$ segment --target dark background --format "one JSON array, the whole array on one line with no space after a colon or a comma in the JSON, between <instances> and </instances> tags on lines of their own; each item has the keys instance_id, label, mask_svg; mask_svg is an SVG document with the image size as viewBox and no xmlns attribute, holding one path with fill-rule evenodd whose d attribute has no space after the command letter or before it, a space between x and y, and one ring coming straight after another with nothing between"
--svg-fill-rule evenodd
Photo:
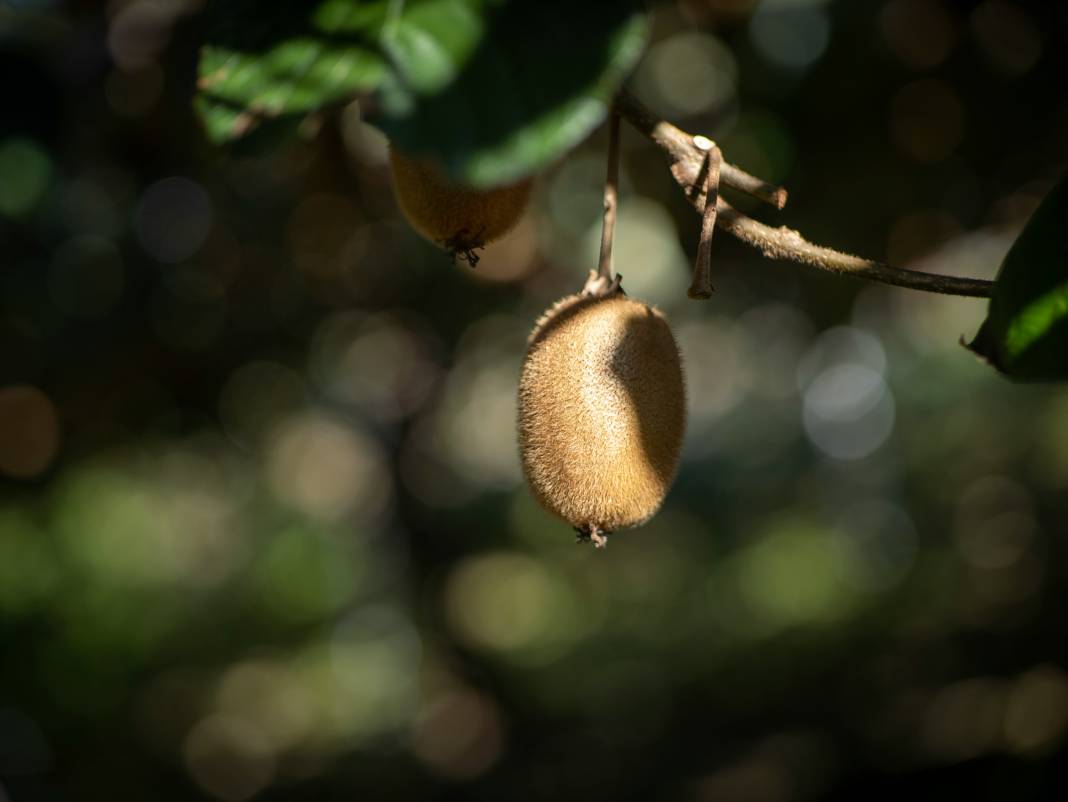
<instances>
[{"instance_id":1,"label":"dark background","mask_svg":"<svg viewBox=\"0 0 1068 802\"><path fill-rule=\"evenodd\" d=\"M665 309L680 341L688 377L690 420L683 468L663 511L643 529L615 535L604 553L575 545L569 528L538 509L521 483L514 434L514 396L525 335L542 309L579 286L596 257L605 135L603 130L541 177L528 216L471 271L417 238L395 210L383 141L354 104L257 156L227 156L206 144L190 108L200 16L197 2L0 4L0 801L91 799L671 799L753 802L829 799L1062 799L1068 787L1068 389L1009 384L959 346L981 323L986 303L867 285L764 259L720 233L714 244L717 294L706 303L684 297L699 225L652 146L626 127L617 265L628 291ZM841 249L937 272L992 277L1013 237L1068 158L1068 7L1060 2L686 0L656 5L653 42L629 85L653 108L689 130L715 137L729 160L792 191L782 213L735 198L750 213Z\"/></svg>"}]
</instances>

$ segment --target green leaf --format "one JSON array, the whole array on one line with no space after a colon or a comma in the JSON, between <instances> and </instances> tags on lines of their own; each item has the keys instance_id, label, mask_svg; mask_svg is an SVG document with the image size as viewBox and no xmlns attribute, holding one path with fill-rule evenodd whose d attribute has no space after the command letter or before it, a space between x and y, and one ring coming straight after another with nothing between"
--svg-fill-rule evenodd
<instances>
[{"instance_id":1,"label":"green leaf","mask_svg":"<svg viewBox=\"0 0 1068 802\"><path fill-rule=\"evenodd\" d=\"M265 122L284 117L297 118L362 92L376 88L388 73L378 42L386 16L386 2L361 3L348 0L324 0L320 2L283 2L268 4L247 0L213 3L209 12L208 31L198 64L198 92L194 103L211 141L224 144L246 137Z\"/></svg>"},{"instance_id":2,"label":"green leaf","mask_svg":"<svg viewBox=\"0 0 1068 802\"><path fill-rule=\"evenodd\" d=\"M1017 380L1054 380L1068 378L1068 177L1060 181L1041 203L1010 250L999 270L986 319L969 347L999 370Z\"/></svg>"},{"instance_id":3,"label":"green leaf","mask_svg":"<svg viewBox=\"0 0 1068 802\"><path fill-rule=\"evenodd\" d=\"M327 0L270 4L242 1L213 4L199 66L196 106L210 140L222 144L244 139L265 123L286 117L298 123L304 115L368 92L378 93L377 112L372 120L403 150L435 158L454 178L477 186L508 182L543 168L587 136L605 118L612 95L639 58L647 37L647 18L635 0L581 3L570 0Z\"/></svg>"}]
</instances>

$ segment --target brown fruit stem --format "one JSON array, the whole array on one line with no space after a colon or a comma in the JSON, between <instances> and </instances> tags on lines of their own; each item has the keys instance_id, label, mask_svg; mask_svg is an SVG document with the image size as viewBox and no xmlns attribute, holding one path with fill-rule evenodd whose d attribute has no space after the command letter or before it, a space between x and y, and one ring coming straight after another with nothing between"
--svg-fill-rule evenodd
<instances>
[{"instance_id":1,"label":"brown fruit stem","mask_svg":"<svg viewBox=\"0 0 1068 802\"><path fill-rule=\"evenodd\" d=\"M609 127L609 142L607 158L607 170L604 190L602 234L598 267L598 277L608 282L613 280L612 261L612 253L618 201L619 151L620 125L620 115L614 111L610 116Z\"/></svg>"}]
</instances>

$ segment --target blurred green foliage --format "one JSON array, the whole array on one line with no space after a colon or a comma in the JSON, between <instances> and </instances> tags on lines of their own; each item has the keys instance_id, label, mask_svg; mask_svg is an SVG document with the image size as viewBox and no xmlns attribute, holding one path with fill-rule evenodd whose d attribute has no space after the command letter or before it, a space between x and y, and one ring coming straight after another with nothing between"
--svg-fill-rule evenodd
<instances>
[{"instance_id":1,"label":"blurred green foliage","mask_svg":"<svg viewBox=\"0 0 1068 802\"><path fill-rule=\"evenodd\" d=\"M391 199L384 140L354 103L284 146L241 159L218 154L191 113L202 19L198 4L135 2L97 7L33 2L2 13L6 103L0 136L0 800L81 799L669 799L763 802L827 799L1060 799L1067 788L1068 395L1064 389L1006 383L957 344L983 321L983 303L858 284L767 261L724 237L714 241L717 296L703 304L685 299L698 224L653 147L625 129L617 264L629 292L666 310L685 358L690 417L683 467L664 510L644 528L615 535L604 553L577 547L568 528L539 509L521 483L514 436L516 383L527 332L545 306L578 287L597 256L605 136L599 131L541 176L530 214L471 271L409 232ZM834 246L936 272L990 276L1068 157L1066 13L1047 2L687 0L655 7L650 47L630 81L647 105L720 142L730 160L791 188L784 212L752 211Z\"/></svg>"}]
</instances>

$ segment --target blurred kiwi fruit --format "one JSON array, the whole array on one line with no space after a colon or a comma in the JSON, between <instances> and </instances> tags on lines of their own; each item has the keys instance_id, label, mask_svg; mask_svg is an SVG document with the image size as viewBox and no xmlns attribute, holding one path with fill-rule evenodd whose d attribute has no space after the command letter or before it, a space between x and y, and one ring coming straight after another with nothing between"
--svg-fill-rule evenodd
<instances>
[{"instance_id":1,"label":"blurred kiwi fruit","mask_svg":"<svg viewBox=\"0 0 1068 802\"><path fill-rule=\"evenodd\" d=\"M421 235L474 265L478 260L476 250L506 234L518 221L527 205L533 183L532 177L515 183L484 189L472 188L453 182L431 161L406 154L391 145L390 160L393 183L398 204L411 225Z\"/></svg>"},{"instance_id":2,"label":"blurred kiwi fruit","mask_svg":"<svg viewBox=\"0 0 1068 802\"><path fill-rule=\"evenodd\" d=\"M659 509L676 474L685 428L685 391L680 352L665 317L656 308L616 290L606 295L571 295L560 300L540 318L528 341L519 384L518 423L521 460L526 479L539 503L574 527L581 537L603 547L606 533L644 523Z\"/></svg>"}]
</instances>

